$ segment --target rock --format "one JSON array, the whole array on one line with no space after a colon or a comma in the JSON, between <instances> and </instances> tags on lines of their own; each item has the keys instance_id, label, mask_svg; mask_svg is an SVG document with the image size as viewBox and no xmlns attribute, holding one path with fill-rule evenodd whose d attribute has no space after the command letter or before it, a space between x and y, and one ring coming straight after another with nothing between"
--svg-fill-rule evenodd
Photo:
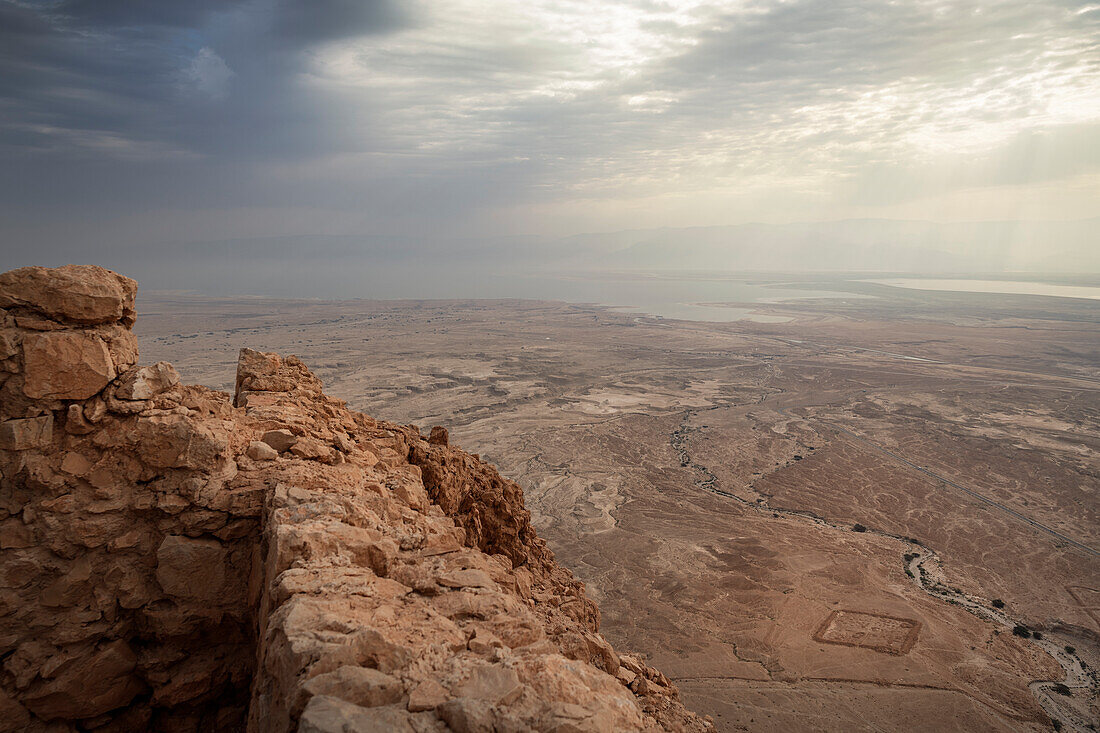
<instances>
[{"instance_id":1,"label":"rock","mask_svg":"<svg viewBox=\"0 0 1100 733\"><path fill-rule=\"evenodd\" d=\"M127 704L144 689L144 685L132 673L136 665L136 656L124 641L113 641L98 649L61 661L48 675L49 679L33 687L24 700L26 707L43 720L79 719L97 716Z\"/></svg>"},{"instance_id":2,"label":"rock","mask_svg":"<svg viewBox=\"0 0 1100 733\"><path fill-rule=\"evenodd\" d=\"M430 502L428 493L420 482L409 478L401 477L401 479L395 482L392 489L394 496L411 508L421 511L426 510Z\"/></svg>"},{"instance_id":3,"label":"rock","mask_svg":"<svg viewBox=\"0 0 1100 733\"><path fill-rule=\"evenodd\" d=\"M492 654L506 645L494 634L486 629L482 628L478 628L468 642L467 647L470 651L483 656Z\"/></svg>"},{"instance_id":4,"label":"rock","mask_svg":"<svg viewBox=\"0 0 1100 733\"><path fill-rule=\"evenodd\" d=\"M185 415L169 414L138 417L132 438L144 463L157 468L213 468L223 455L228 445L227 437L217 432L211 427L195 421Z\"/></svg>"},{"instance_id":5,"label":"rock","mask_svg":"<svg viewBox=\"0 0 1100 733\"><path fill-rule=\"evenodd\" d=\"M0 449L18 451L47 448L51 444L53 435L53 417L51 413L40 417L10 420L0 423Z\"/></svg>"},{"instance_id":6,"label":"rock","mask_svg":"<svg viewBox=\"0 0 1100 733\"><path fill-rule=\"evenodd\" d=\"M438 715L454 733L485 733L495 730L494 717L490 704L484 701L467 698L456 698L441 704L436 711Z\"/></svg>"},{"instance_id":7,"label":"rock","mask_svg":"<svg viewBox=\"0 0 1100 733\"><path fill-rule=\"evenodd\" d=\"M327 463L333 459L335 451L330 447L322 443L318 440L310 438L303 438L298 440L290 447L289 451L295 456L304 460L315 460Z\"/></svg>"},{"instance_id":8,"label":"rock","mask_svg":"<svg viewBox=\"0 0 1100 733\"><path fill-rule=\"evenodd\" d=\"M115 376L115 367L105 342L98 337L81 332L60 331L54 332L30 334L23 339L24 365L24 395L34 399L65 399L82 400L97 395Z\"/></svg>"},{"instance_id":9,"label":"rock","mask_svg":"<svg viewBox=\"0 0 1100 733\"><path fill-rule=\"evenodd\" d=\"M218 541L195 539L171 535L165 537L157 551L156 579L166 593L184 598L214 600L218 598L226 577L226 550Z\"/></svg>"},{"instance_id":10,"label":"rock","mask_svg":"<svg viewBox=\"0 0 1100 733\"><path fill-rule=\"evenodd\" d=\"M265 443L279 453L286 451L293 447L298 440L297 436L289 430L283 429L266 431L261 437L261 441Z\"/></svg>"},{"instance_id":11,"label":"rock","mask_svg":"<svg viewBox=\"0 0 1100 733\"><path fill-rule=\"evenodd\" d=\"M92 467L91 463L86 457L79 453L70 451L65 453L60 466L61 470L75 476L86 476Z\"/></svg>"},{"instance_id":12,"label":"rock","mask_svg":"<svg viewBox=\"0 0 1100 733\"><path fill-rule=\"evenodd\" d=\"M410 724L411 718L406 711L392 707L382 708L364 708L334 697L319 695L312 698L300 717L297 729L298 733L415 733L416 729Z\"/></svg>"},{"instance_id":13,"label":"rock","mask_svg":"<svg viewBox=\"0 0 1100 733\"><path fill-rule=\"evenodd\" d=\"M433 445L437 445L445 447L449 445L449 437L448 430L442 426L433 426L430 431L428 442Z\"/></svg>"},{"instance_id":14,"label":"rock","mask_svg":"<svg viewBox=\"0 0 1100 733\"><path fill-rule=\"evenodd\" d=\"M76 435L85 435L95 430L94 425L87 420L84 415L84 409L80 403L74 403L69 405L66 416L65 427L66 432Z\"/></svg>"},{"instance_id":15,"label":"rock","mask_svg":"<svg viewBox=\"0 0 1100 733\"><path fill-rule=\"evenodd\" d=\"M20 306L30 308L58 321L79 324L95 324L119 322L132 323L134 314L134 297L138 288L135 281L100 267L67 265L60 268L26 267L4 273L0 277L0 307Z\"/></svg>"},{"instance_id":16,"label":"rock","mask_svg":"<svg viewBox=\"0 0 1100 733\"><path fill-rule=\"evenodd\" d=\"M333 444L338 450L344 453L349 453L357 447L355 443L346 433L338 432L333 435Z\"/></svg>"},{"instance_id":17,"label":"rock","mask_svg":"<svg viewBox=\"0 0 1100 733\"><path fill-rule=\"evenodd\" d=\"M436 581L439 585L450 588L465 588L469 587L492 588L495 584L486 572L476 569L466 569L448 572L437 576Z\"/></svg>"},{"instance_id":18,"label":"rock","mask_svg":"<svg viewBox=\"0 0 1100 733\"><path fill-rule=\"evenodd\" d=\"M399 680L375 669L346 665L334 671L316 676L306 682L302 689L312 696L321 695L334 697L364 707L375 707L397 703L404 697L403 685Z\"/></svg>"},{"instance_id":19,"label":"rock","mask_svg":"<svg viewBox=\"0 0 1100 733\"><path fill-rule=\"evenodd\" d=\"M266 442L256 441L252 441L249 445L246 452L247 456L252 459L258 461L267 461L274 460L278 458L279 453Z\"/></svg>"},{"instance_id":20,"label":"rock","mask_svg":"<svg viewBox=\"0 0 1100 733\"><path fill-rule=\"evenodd\" d=\"M148 400L180 383L179 374L172 365L165 362L158 362L150 366L130 369L119 378L119 383L115 390L115 396L120 399L129 400Z\"/></svg>"},{"instance_id":21,"label":"rock","mask_svg":"<svg viewBox=\"0 0 1100 733\"><path fill-rule=\"evenodd\" d=\"M513 669L499 665L486 665L482 664L472 667L467 678L453 688L457 696L486 701L491 705L510 703L519 695L522 689L517 672Z\"/></svg>"},{"instance_id":22,"label":"rock","mask_svg":"<svg viewBox=\"0 0 1100 733\"><path fill-rule=\"evenodd\" d=\"M410 692L407 709L412 712L432 710L448 700L450 694L440 683L435 680L430 679L420 683Z\"/></svg>"}]
</instances>

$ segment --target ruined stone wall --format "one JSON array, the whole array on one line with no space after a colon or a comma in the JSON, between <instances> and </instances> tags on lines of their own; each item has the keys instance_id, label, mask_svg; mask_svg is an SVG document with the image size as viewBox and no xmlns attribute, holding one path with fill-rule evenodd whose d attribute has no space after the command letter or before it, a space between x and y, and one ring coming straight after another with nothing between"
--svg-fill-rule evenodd
<instances>
[{"instance_id":1,"label":"ruined stone wall","mask_svg":"<svg viewBox=\"0 0 1100 733\"><path fill-rule=\"evenodd\" d=\"M705 730L707 724L684 709L668 679L632 656L619 654L598 634L599 611L533 531L518 487L477 458L447 445L446 431L436 428L426 440L417 428L375 421L322 394L321 384L297 358L242 351L235 396L183 385L169 364L139 367L132 333L135 282L98 268L23 268L0 278L0 730L233 730L272 731Z\"/></svg>"},{"instance_id":2,"label":"ruined stone wall","mask_svg":"<svg viewBox=\"0 0 1100 733\"><path fill-rule=\"evenodd\" d=\"M37 730L53 723L81 721L80 727L112 730L230 728L244 719L254 663L255 589L249 599L249 580L262 511L263 483L231 490L241 482L234 456L242 448L228 395L182 385L170 364L137 368L137 342L132 333L136 282L99 268L69 267L53 270L30 268L0 275L0 580L0 728Z\"/></svg>"}]
</instances>

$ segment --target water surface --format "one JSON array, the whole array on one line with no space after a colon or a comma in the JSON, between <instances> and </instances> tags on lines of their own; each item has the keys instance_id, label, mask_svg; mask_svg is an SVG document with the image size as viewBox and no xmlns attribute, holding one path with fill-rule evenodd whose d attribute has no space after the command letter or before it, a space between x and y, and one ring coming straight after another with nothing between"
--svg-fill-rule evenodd
<instances>
[{"instance_id":1,"label":"water surface","mask_svg":"<svg viewBox=\"0 0 1100 733\"><path fill-rule=\"evenodd\" d=\"M941 291L1010 294L1035 295L1100 300L1100 287L1064 285L1037 281L1012 281L965 279L941 279L908 278L904 279L874 279L861 281L910 289Z\"/></svg>"}]
</instances>

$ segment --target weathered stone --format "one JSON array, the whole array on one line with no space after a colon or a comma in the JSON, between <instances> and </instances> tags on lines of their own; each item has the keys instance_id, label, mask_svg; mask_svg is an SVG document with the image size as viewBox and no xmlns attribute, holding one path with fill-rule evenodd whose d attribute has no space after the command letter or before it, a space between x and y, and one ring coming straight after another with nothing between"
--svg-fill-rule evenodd
<instances>
[{"instance_id":1,"label":"weathered stone","mask_svg":"<svg viewBox=\"0 0 1100 733\"><path fill-rule=\"evenodd\" d=\"M35 545L35 539L33 528L25 524L21 520L13 518L0 521L0 550L28 548Z\"/></svg>"},{"instance_id":2,"label":"weathered stone","mask_svg":"<svg viewBox=\"0 0 1100 733\"><path fill-rule=\"evenodd\" d=\"M102 326L97 329L97 333L106 341L116 373L121 374L129 369L138 362L138 347L137 338L128 327L113 324L106 326Z\"/></svg>"},{"instance_id":3,"label":"weathered stone","mask_svg":"<svg viewBox=\"0 0 1100 733\"><path fill-rule=\"evenodd\" d=\"M298 440L297 436L289 430L283 429L265 431L260 440L268 445L276 451L281 453L290 449Z\"/></svg>"},{"instance_id":4,"label":"weathered stone","mask_svg":"<svg viewBox=\"0 0 1100 733\"><path fill-rule=\"evenodd\" d=\"M49 607L57 607L70 606L74 604L88 593L88 582L92 575L92 566L87 557L77 558L66 574L44 588L39 597L40 604Z\"/></svg>"},{"instance_id":5,"label":"weathered stone","mask_svg":"<svg viewBox=\"0 0 1100 733\"><path fill-rule=\"evenodd\" d=\"M133 368L120 376L118 385L115 390L115 396L120 399L131 400L147 400L178 384L180 380L178 373L172 365L165 362L158 362L150 366Z\"/></svg>"},{"instance_id":6,"label":"weathered stone","mask_svg":"<svg viewBox=\"0 0 1100 733\"><path fill-rule=\"evenodd\" d=\"M151 466L162 468L212 468L227 448L228 438L211 428L184 415L170 414L138 418L134 432L134 440L140 447L141 460Z\"/></svg>"},{"instance_id":7,"label":"weathered stone","mask_svg":"<svg viewBox=\"0 0 1100 733\"><path fill-rule=\"evenodd\" d=\"M132 674L136 663L136 656L127 644L121 640L108 643L96 650L66 660L50 671L48 680L32 688L24 700L26 707L43 720L80 719L97 716L127 704L145 688L141 680Z\"/></svg>"},{"instance_id":8,"label":"weathered stone","mask_svg":"<svg viewBox=\"0 0 1100 733\"><path fill-rule=\"evenodd\" d=\"M518 674L514 669L500 665L488 665L480 664L470 669L469 676L454 688L455 694L461 697L487 701L490 705L507 704L516 698L520 693L522 689Z\"/></svg>"},{"instance_id":9,"label":"weathered stone","mask_svg":"<svg viewBox=\"0 0 1100 733\"><path fill-rule=\"evenodd\" d=\"M410 507L421 511L426 510L430 501L427 492L422 484L409 478L402 477L393 487L394 496Z\"/></svg>"},{"instance_id":10,"label":"weathered stone","mask_svg":"<svg viewBox=\"0 0 1100 733\"><path fill-rule=\"evenodd\" d=\"M86 476L92 467L91 463L86 457L79 453L70 451L65 454L61 462L61 470L75 476Z\"/></svg>"},{"instance_id":11,"label":"weathered stone","mask_svg":"<svg viewBox=\"0 0 1100 733\"><path fill-rule=\"evenodd\" d=\"M78 403L69 404L66 415L65 426L66 432L76 435L85 435L92 432L95 428L93 424L87 421L84 415L84 408Z\"/></svg>"},{"instance_id":12,"label":"weathered stone","mask_svg":"<svg viewBox=\"0 0 1100 733\"><path fill-rule=\"evenodd\" d=\"M303 686L303 690L311 696L320 695L335 697L362 707L374 707L398 703L404 695L402 683L398 679L374 669L356 666L345 665L332 672L319 675L307 681Z\"/></svg>"},{"instance_id":13,"label":"weathered stone","mask_svg":"<svg viewBox=\"0 0 1100 733\"><path fill-rule=\"evenodd\" d=\"M473 587L490 588L496 586L488 574L481 570L475 569L466 569L464 570L457 570L442 574L436 577L436 582L445 587L452 588L460 588Z\"/></svg>"},{"instance_id":14,"label":"weathered stone","mask_svg":"<svg viewBox=\"0 0 1100 733\"><path fill-rule=\"evenodd\" d=\"M67 399L82 400L96 395L116 376L115 368L105 342L97 336L81 332L67 331L29 334L23 339L24 365L24 394L34 399Z\"/></svg>"},{"instance_id":15,"label":"weathered stone","mask_svg":"<svg viewBox=\"0 0 1100 733\"><path fill-rule=\"evenodd\" d=\"M438 715L454 733L484 733L495 730L494 717L490 704L482 700L460 697L448 701L440 705L436 711Z\"/></svg>"},{"instance_id":16,"label":"weathered stone","mask_svg":"<svg viewBox=\"0 0 1100 733\"><path fill-rule=\"evenodd\" d=\"M137 285L135 281L100 267L68 265L59 268L27 267L0 274L0 307L22 306L31 308L59 321L77 324L93 324L117 322L133 322L134 301Z\"/></svg>"},{"instance_id":17,"label":"weathered stone","mask_svg":"<svg viewBox=\"0 0 1100 733\"><path fill-rule=\"evenodd\" d=\"M216 600L222 591L226 576L226 550L218 541L197 539L170 535L165 537L157 551L156 578L166 593L184 598L208 600Z\"/></svg>"},{"instance_id":18,"label":"weathered stone","mask_svg":"<svg viewBox=\"0 0 1100 733\"><path fill-rule=\"evenodd\" d=\"M303 438L298 440L290 447L289 451L297 457L306 460L315 460L323 462L327 462L333 458L334 450L330 447L322 443L318 440L310 438Z\"/></svg>"},{"instance_id":19,"label":"weathered stone","mask_svg":"<svg viewBox=\"0 0 1100 733\"><path fill-rule=\"evenodd\" d=\"M419 684L410 692L407 709L412 712L432 710L449 699L449 692L436 680L429 679Z\"/></svg>"},{"instance_id":20,"label":"weathered stone","mask_svg":"<svg viewBox=\"0 0 1100 733\"><path fill-rule=\"evenodd\" d=\"M0 330L0 360L6 360L16 356L20 353L20 347L23 335L21 331L13 328L4 328Z\"/></svg>"},{"instance_id":21,"label":"weathered stone","mask_svg":"<svg viewBox=\"0 0 1100 733\"><path fill-rule=\"evenodd\" d=\"M52 443L54 418L51 413L40 417L11 420L0 423L0 449L17 451L46 448Z\"/></svg>"},{"instance_id":22,"label":"weathered stone","mask_svg":"<svg viewBox=\"0 0 1100 733\"><path fill-rule=\"evenodd\" d=\"M267 461L274 460L278 458L279 453L267 443L259 441L252 441L249 445L246 451L247 456L252 459L258 461Z\"/></svg>"},{"instance_id":23,"label":"weathered stone","mask_svg":"<svg viewBox=\"0 0 1100 733\"><path fill-rule=\"evenodd\" d=\"M349 453L356 448L355 442L345 433L337 432L333 436L333 444L338 450L344 453Z\"/></svg>"},{"instance_id":24,"label":"weathered stone","mask_svg":"<svg viewBox=\"0 0 1100 733\"><path fill-rule=\"evenodd\" d=\"M430 431L428 442L433 445L437 445L445 447L449 445L449 435L447 429L442 426L433 426Z\"/></svg>"},{"instance_id":25,"label":"weathered stone","mask_svg":"<svg viewBox=\"0 0 1100 733\"><path fill-rule=\"evenodd\" d=\"M300 717L297 729L298 733L414 733L409 712L396 708L364 708L334 697L320 695L312 698Z\"/></svg>"}]
</instances>

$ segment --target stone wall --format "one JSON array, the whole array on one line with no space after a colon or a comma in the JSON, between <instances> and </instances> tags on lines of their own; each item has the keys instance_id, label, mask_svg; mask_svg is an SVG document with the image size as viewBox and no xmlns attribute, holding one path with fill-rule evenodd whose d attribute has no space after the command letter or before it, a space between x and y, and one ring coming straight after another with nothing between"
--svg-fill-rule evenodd
<instances>
[{"instance_id":1,"label":"stone wall","mask_svg":"<svg viewBox=\"0 0 1100 733\"><path fill-rule=\"evenodd\" d=\"M114 730L231 728L245 719L255 656L255 611L258 589L249 585L260 529L265 485L249 482L234 460L243 447L229 396L201 388L182 386L170 364L137 368L137 344L132 332L136 282L99 268L69 267L52 270L29 268L0 275L0 474L0 720L16 729L64 729L78 721L81 728Z\"/></svg>"},{"instance_id":2,"label":"stone wall","mask_svg":"<svg viewBox=\"0 0 1100 733\"><path fill-rule=\"evenodd\" d=\"M181 384L170 364L139 367L133 333L135 282L98 267L24 268L0 277L0 729L37 730L469 731L704 730L710 725L684 709L668 679L633 656L618 653L598 634L599 613L579 582L559 564L531 526L520 489L479 459L447 445L446 431L436 427L426 439L417 428L376 421L323 394L320 383L298 359L242 350L234 396Z\"/></svg>"}]
</instances>

